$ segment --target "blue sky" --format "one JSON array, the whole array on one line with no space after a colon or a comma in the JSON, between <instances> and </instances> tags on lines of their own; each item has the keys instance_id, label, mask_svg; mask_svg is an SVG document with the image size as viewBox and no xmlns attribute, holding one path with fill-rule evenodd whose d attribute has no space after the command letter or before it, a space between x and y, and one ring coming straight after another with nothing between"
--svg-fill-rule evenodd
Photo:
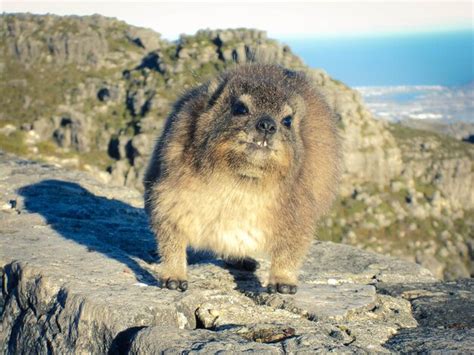
<instances>
[{"instance_id":1,"label":"blue sky","mask_svg":"<svg viewBox=\"0 0 474 355\"><path fill-rule=\"evenodd\" d=\"M63 15L84 15L97 13L107 16L115 17L134 25L151 28L162 34L165 39L176 39L182 33L191 34L202 28L223 28L246 27L266 30L270 36L281 39L286 38L323 36L354 36L419 31L464 29L473 27L473 3L469 1L352 1L345 0L302 2L258 2L254 1L232 2L223 1L205 2L184 2L132 1L110 0L94 1L88 0L82 1L62 0L64 1L17 0L0 2L0 10L7 12L53 13Z\"/></svg>"},{"instance_id":2,"label":"blue sky","mask_svg":"<svg viewBox=\"0 0 474 355\"><path fill-rule=\"evenodd\" d=\"M404 85L461 85L466 84L474 80L474 31L470 30L454 31L422 32L414 34L396 34L388 36L374 37L355 37L334 39L326 38L300 39L286 40L294 52L304 59L309 66L324 68L332 76L343 81L351 86L381 86Z\"/></svg>"}]
</instances>

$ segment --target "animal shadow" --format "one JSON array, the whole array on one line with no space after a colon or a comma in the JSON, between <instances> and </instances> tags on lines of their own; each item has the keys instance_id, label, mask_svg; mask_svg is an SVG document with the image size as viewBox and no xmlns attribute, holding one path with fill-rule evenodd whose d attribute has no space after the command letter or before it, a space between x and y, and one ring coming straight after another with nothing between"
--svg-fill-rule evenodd
<instances>
[{"instance_id":1,"label":"animal shadow","mask_svg":"<svg viewBox=\"0 0 474 355\"><path fill-rule=\"evenodd\" d=\"M24 206L28 212L37 213L43 216L48 224L63 237L86 247L89 252L98 252L125 265L134 273L137 280L146 284L156 286L160 284L156 276L143 268L136 259L142 260L149 264L159 262L157 251L158 247L154 236L148 226L148 218L143 208L137 208L118 200L95 195L76 183L51 179L20 188L18 192L24 199ZM214 263L223 266L222 261L218 261L211 253L188 250L188 264ZM253 273L246 276L239 271L230 269L239 289L243 291L253 287L249 283L254 284L258 281Z\"/></svg>"},{"instance_id":2,"label":"animal shadow","mask_svg":"<svg viewBox=\"0 0 474 355\"><path fill-rule=\"evenodd\" d=\"M138 281L151 285L157 285L157 279L137 262L137 258L149 263L155 262L157 246L153 235L148 228L147 217L143 209L134 207L118 200L94 195L78 184L59 180L44 180L38 183L25 186L19 189L19 194L24 197L24 205L27 211L40 214L44 217L49 225L63 237L82 245L86 246L88 251L101 253L126 265L135 275Z\"/></svg>"}]
</instances>

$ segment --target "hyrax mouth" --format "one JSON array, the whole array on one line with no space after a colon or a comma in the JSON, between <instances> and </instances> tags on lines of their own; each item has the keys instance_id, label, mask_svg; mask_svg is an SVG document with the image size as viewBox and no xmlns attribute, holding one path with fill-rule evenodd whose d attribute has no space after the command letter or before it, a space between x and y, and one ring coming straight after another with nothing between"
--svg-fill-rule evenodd
<instances>
[{"instance_id":1,"label":"hyrax mouth","mask_svg":"<svg viewBox=\"0 0 474 355\"><path fill-rule=\"evenodd\" d=\"M275 134L277 130L277 125L273 118L266 116L262 116L257 122L255 127L257 136L252 140L254 142L248 143L252 148L263 149L270 149L270 143Z\"/></svg>"},{"instance_id":2,"label":"hyrax mouth","mask_svg":"<svg viewBox=\"0 0 474 355\"><path fill-rule=\"evenodd\" d=\"M265 139L257 141L254 143L259 147L266 147L268 146L268 142L267 139L263 138Z\"/></svg>"},{"instance_id":3,"label":"hyrax mouth","mask_svg":"<svg viewBox=\"0 0 474 355\"><path fill-rule=\"evenodd\" d=\"M251 148L258 149L270 149L270 145L269 140L265 137L261 138L254 139L254 141L252 142L246 142Z\"/></svg>"},{"instance_id":4,"label":"hyrax mouth","mask_svg":"<svg viewBox=\"0 0 474 355\"><path fill-rule=\"evenodd\" d=\"M263 137L259 137L251 138L248 140L243 140L239 142L244 145L245 145L248 150L256 152L269 152L274 149L273 148L272 140L265 136Z\"/></svg>"}]
</instances>

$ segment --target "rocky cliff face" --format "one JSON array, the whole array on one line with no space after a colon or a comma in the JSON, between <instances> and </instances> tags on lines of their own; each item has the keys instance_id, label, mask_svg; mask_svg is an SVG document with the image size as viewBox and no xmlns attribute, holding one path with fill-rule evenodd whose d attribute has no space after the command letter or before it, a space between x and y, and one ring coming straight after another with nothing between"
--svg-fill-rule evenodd
<instances>
[{"instance_id":1,"label":"rocky cliff face","mask_svg":"<svg viewBox=\"0 0 474 355\"><path fill-rule=\"evenodd\" d=\"M29 353L120 353L143 354L167 352L229 352L254 351L279 354L289 352L423 352L440 351L469 352L474 345L472 314L474 307L473 282L469 280L441 284L428 271L416 264L329 242L314 242L302 272L299 292L295 296L270 295L263 291L269 263L261 259L261 268L254 274L226 267L222 261L205 254L190 254L189 291L182 293L161 289L156 279L156 244L147 224L140 193L134 189L103 184L88 174L0 154L0 275L2 282L0 297L0 350L6 354Z\"/></svg>"},{"instance_id":2,"label":"rocky cliff face","mask_svg":"<svg viewBox=\"0 0 474 355\"><path fill-rule=\"evenodd\" d=\"M345 167L341 198L333 213L322 225L318 238L325 240L340 241L386 254L404 257L428 267L439 277L451 278L468 277L474 273L473 264L474 246L473 145L375 120L365 108L359 94L320 70L310 69L284 45L268 38L264 32L253 30L235 30L199 31L193 36L183 36L176 42L168 42L152 31L131 26L119 21L98 16L82 17L64 17L3 14L0 18L0 70L4 79L0 84L0 149L68 167L91 171L105 183L140 188L143 171L155 139L161 130L170 106L183 90L202 81L235 64L254 60L275 62L294 69L307 71L326 96L339 120L344 141Z\"/></svg>"},{"instance_id":3,"label":"rocky cliff face","mask_svg":"<svg viewBox=\"0 0 474 355\"><path fill-rule=\"evenodd\" d=\"M177 43L162 42L156 34L152 41L145 30L131 27L123 23L98 16L62 18L51 16L13 16L3 15L3 44L6 49L5 65L22 63L27 68L41 66L42 70L55 71L54 67L67 67L70 62L81 67L77 82L60 95L64 101L50 108L54 114L41 117L34 115L28 117L33 136L39 141L53 141L59 148L83 153L97 150L119 161L111 166L113 181L141 188L140 176L154 140L172 103L183 89L196 84L231 65L253 61L262 61L278 63L291 68L310 71L287 47L267 38L264 32L253 30L236 30L200 31L194 36L182 36ZM319 70L311 72L317 84L322 87L341 122L345 132L347 174L359 181L369 180L383 184L401 171L401 157L393 138L381 122L374 121L362 104L360 98L356 93ZM15 121L15 115L5 112L3 116ZM95 134L98 130L105 131L100 138Z\"/></svg>"},{"instance_id":4,"label":"rocky cliff face","mask_svg":"<svg viewBox=\"0 0 474 355\"><path fill-rule=\"evenodd\" d=\"M84 17L72 16L67 17L47 16L37 16L26 14L17 14L15 15L2 15L1 30L2 44L6 50L7 57L14 59L26 65L34 65L40 63L52 63L58 65L72 64L91 67L113 66L115 62L124 60L128 56L133 56L133 52L139 52L139 48L146 50L153 50L159 48L162 42L158 34L150 30L129 26L120 21L96 15ZM132 48L136 50L130 52L126 50Z\"/></svg>"}]
</instances>

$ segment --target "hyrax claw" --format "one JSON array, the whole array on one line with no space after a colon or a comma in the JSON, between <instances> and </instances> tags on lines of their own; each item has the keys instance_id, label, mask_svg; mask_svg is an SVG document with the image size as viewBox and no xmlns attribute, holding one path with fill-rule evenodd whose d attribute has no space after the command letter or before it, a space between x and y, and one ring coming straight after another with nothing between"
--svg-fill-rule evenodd
<instances>
[{"instance_id":1,"label":"hyrax claw","mask_svg":"<svg viewBox=\"0 0 474 355\"><path fill-rule=\"evenodd\" d=\"M171 290L175 290L186 291L188 287L188 283L186 280L182 280L168 279L166 282L166 288L170 289Z\"/></svg>"},{"instance_id":2,"label":"hyrax claw","mask_svg":"<svg viewBox=\"0 0 474 355\"><path fill-rule=\"evenodd\" d=\"M267 289L268 293L272 294L277 292L283 294L296 294L297 290L297 286L296 285L282 284L279 283L275 284L268 284Z\"/></svg>"}]
</instances>

